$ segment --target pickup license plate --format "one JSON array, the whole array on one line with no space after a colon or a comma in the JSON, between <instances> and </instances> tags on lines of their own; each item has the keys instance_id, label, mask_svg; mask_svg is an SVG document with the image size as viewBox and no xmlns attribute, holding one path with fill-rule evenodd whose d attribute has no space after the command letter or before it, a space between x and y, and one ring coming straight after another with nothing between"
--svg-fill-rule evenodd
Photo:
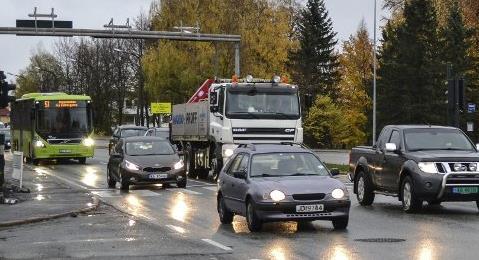
<instances>
[{"instance_id":1,"label":"pickup license plate","mask_svg":"<svg viewBox=\"0 0 479 260\"><path fill-rule=\"evenodd\" d=\"M60 153L71 153L71 150L64 149L60 149L59 152Z\"/></svg>"},{"instance_id":2,"label":"pickup license plate","mask_svg":"<svg viewBox=\"0 0 479 260\"><path fill-rule=\"evenodd\" d=\"M151 179L164 179L168 177L168 174L150 174L149 177Z\"/></svg>"},{"instance_id":3,"label":"pickup license plate","mask_svg":"<svg viewBox=\"0 0 479 260\"><path fill-rule=\"evenodd\" d=\"M453 189L452 187L452 192L458 194L468 194L479 193L479 187L454 187Z\"/></svg>"},{"instance_id":4,"label":"pickup license plate","mask_svg":"<svg viewBox=\"0 0 479 260\"><path fill-rule=\"evenodd\" d=\"M297 205L296 208L296 212L314 212L323 211L324 209L324 205L322 204L312 204L310 205Z\"/></svg>"}]
</instances>

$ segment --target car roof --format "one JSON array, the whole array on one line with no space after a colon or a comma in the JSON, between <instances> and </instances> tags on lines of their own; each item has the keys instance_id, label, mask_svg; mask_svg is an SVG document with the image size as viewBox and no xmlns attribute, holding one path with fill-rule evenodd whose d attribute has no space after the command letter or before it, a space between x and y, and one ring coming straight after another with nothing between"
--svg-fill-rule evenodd
<instances>
[{"instance_id":1,"label":"car roof","mask_svg":"<svg viewBox=\"0 0 479 260\"><path fill-rule=\"evenodd\" d=\"M237 152L244 152L254 154L265 153L286 152L306 152L310 153L312 152L308 149L299 145L293 144L294 145L288 144L249 144L245 145L241 145L234 151Z\"/></svg>"},{"instance_id":2,"label":"car roof","mask_svg":"<svg viewBox=\"0 0 479 260\"><path fill-rule=\"evenodd\" d=\"M124 142L129 142L146 141L161 141L170 142L166 139L161 137L151 136L132 136L134 137L130 137L122 138L126 141Z\"/></svg>"},{"instance_id":3,"label":"car roof","mask_svg":"<svg viewBox=\"0 0 479 260\"><path fill-rule=\"evenodd\" d=\"M389 127L401 129L424 129L428 128L451 129L456 129L458 128L448 126L430 125L390 125L386 126Z\"/></svg>"},{"instance_id":4,"label":"car roof","mask_svg":"<svg viewBox=\"0 0 479 260\"><path fill-rule=\"evenodd\" d=\"M122 130L125 129L135 129L144 130L149 129L145 126L141 126L131 125L121 125L116 128L118 128Z\"/></svg>"},{"instance_id":5,"label":"car roof","mask_svg":"<svg viewBox=\"0 0 479 260\"><path fill-rule=\"evenodd\" d=\"M151 129L155 129L157 131L169 131L169 128L165 127L158 127L154 128L149 128Z\"/></svg>"}]
</instances>

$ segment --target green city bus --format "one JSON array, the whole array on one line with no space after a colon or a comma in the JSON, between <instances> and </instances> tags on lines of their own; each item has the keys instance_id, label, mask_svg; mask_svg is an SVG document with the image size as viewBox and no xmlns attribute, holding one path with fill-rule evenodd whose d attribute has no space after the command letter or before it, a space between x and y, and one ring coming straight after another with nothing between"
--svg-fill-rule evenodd
<instances>
[{"instance_id":1,"label":"green city bus","mask_svg":"<svg viewBox=\"0 0 479 260\"><path fill-rule=\"evenodd\" d=\"M83 95L69 95L65 93L58 92L56 93L32 93L26 94L11 104L11 127L12 135L11 140L13 151L22 151L27 161L37 164L43 159L76 159L83 164L86 162L86 158L94 156L94 141L91 137L93 133L92 106L90 97Z\"/></svg>"}]
</instances>

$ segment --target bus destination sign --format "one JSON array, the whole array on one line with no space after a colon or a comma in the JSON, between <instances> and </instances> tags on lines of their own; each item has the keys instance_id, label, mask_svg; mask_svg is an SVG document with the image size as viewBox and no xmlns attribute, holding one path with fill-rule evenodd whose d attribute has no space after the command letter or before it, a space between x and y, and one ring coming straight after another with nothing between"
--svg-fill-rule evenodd
<instances>
[{"instance_id":1,"label":"bus destination sign","mask_svg":"<svg viewBox=\"0 0 479 260\"><path fill-rule=\"evenodd\" d=\"M84 107L86 106L86 102L85 101L69 100L47 100L43 102L44 108L73 108Z\"/></svg>"}]
</instances>

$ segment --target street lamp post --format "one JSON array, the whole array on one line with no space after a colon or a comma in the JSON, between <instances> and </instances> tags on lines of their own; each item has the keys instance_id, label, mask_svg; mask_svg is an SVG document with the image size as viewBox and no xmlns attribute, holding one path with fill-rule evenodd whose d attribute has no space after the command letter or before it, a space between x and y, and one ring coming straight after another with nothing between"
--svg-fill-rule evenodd
<instances>
[{"instance_id":1,"label":"street lamp post","mask_svg":"<svg viewBox=\"0 0 479 260\"><path fill-rule=\"evenodd\" d=\"M377 27L376 23L377 17L376 19L377 9L377 0L374 0L374 33L373 54L373 138L372 142L374 146L376 143L376 92L376 46L377 48L376 41L376 27Z\"/></svg>"}]
</instances>

